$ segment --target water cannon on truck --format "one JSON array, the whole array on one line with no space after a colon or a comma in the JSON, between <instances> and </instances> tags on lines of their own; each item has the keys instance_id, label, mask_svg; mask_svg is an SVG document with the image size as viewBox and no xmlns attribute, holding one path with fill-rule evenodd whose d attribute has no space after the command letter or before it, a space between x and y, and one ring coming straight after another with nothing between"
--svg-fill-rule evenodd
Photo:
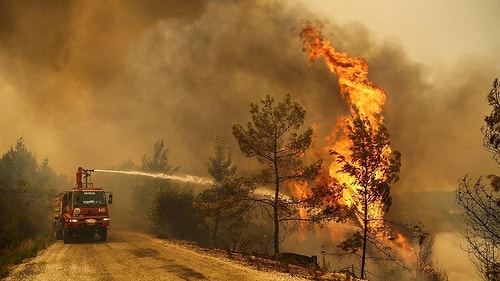
<instances>
[{"instance_id":1,"label":"water cannon on truck","mask_svg":"<svg viewBox=\"0 0 500 281\"><path fill-rule=\"evenodd\" d=\"M53 217L53 229L56 240L62 240L68 244L73 237L92 237L98 234L101 241L106 241L110 219L108 205L112 204L113 198L112 193L106 191L102 188L94 187L92 180L93 169L86 169L79 167L76 173L76 185L70 190L62 192L55 196L53 202L54 206Z\"/></svg>"}]
</instances>

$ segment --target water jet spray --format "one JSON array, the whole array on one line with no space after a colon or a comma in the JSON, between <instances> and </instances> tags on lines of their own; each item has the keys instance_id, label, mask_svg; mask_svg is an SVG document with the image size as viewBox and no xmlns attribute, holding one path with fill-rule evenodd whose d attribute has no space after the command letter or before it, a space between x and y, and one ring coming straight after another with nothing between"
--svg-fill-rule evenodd
<instances>
[{"instance_id":1,"label":"water jet spray","mask_svg":"<svg viewBox=\"0 0 500 281\"><path fill-rule=\"evenodd\" d=\"M199 177L191 175L169 175L162 173L150 173L139 171L133 171L115 170L95 169L92 171L97 172L111 173L131 175L144 176L155 178L168 179L177 181L193 183L205 185L209 185L214 184L212 180L207 178Z\"/></svg>"}]
</instances>

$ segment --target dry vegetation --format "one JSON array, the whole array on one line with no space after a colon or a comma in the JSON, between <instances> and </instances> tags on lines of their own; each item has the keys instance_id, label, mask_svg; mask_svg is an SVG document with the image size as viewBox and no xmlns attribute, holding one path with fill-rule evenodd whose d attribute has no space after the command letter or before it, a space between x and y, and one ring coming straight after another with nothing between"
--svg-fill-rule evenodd
<instances>
[{"instance_id":1,"label":"dry vegetation","mask_svg":"<svg viewBox=\"0 0 500 281\"><path fill-rule=\"evenodd\" d=\"M244 265L249 266L261 271L286 273L292 276L312 280L346 281L356 281L362 280L345 274L347 273L336 273L326 272L321 268L317 270L279 261L275 257L266 255L234 252L220 249L214 249L204 248L189 244L181 243L186 247L202 254L228 260Z\"/></svg>"}]
</instances>

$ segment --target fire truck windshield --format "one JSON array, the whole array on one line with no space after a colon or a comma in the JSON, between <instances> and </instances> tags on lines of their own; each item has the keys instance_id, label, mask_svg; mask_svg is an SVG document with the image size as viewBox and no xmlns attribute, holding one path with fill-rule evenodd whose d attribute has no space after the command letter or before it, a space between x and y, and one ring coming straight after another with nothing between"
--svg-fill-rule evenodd
<instances>
[{"instance_id":1,"label":"fire truck windshield","mask_svg":"<svg viewBox=\"0 0 500 281\"><path fill-rule=\"evenodd\" d=\"M75 192L74 201L74 205L86 205L84 206L93 205L105 205L106 201L105 198L105 194L104 192L94 191L77 191L79 192Z\"/></svg>"}]
</instances>

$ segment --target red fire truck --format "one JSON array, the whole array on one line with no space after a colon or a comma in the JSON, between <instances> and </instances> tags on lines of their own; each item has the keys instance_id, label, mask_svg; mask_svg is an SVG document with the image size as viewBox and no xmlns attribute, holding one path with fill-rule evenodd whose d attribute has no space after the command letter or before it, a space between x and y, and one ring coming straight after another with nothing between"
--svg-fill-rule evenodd
<instances>
[{"instance_id":1,"label":"red fire truck","mask_svg":"<svg viewBox=\"0 0 500 281\"><path fill-rule=\"evenodd\" d=\"M91 178L91 174L95 170L79 168L76 177L76 185L72 190L62 192L54 197L53 201L54 205L53 220L53 230L57 240L64 240L64 243L68 243L74 237L92 237L98 234L101 241L106 241L108 229L110 222L108 204L112 204L112 193L104 191L102 188L94 187Z\"/></svg>"}]
</instances>

